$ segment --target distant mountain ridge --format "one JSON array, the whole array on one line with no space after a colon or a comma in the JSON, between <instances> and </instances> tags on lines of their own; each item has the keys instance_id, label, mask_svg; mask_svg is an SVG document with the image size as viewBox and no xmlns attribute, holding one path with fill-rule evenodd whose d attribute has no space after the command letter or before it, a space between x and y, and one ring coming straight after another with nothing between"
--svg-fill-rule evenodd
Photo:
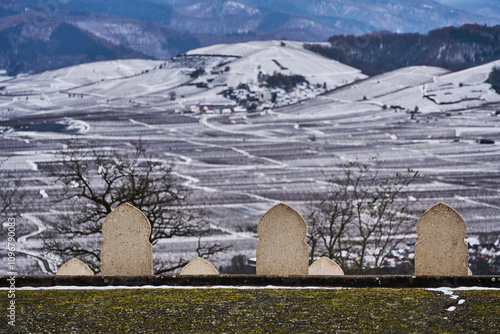
<instances>
[{"instance_id":1,"label":"distant mountain ridge","mask_svg":"<svg viewBox=\"0 0 500 334\"><path fill-rule=\"evenodd\" d=\"M436 2L449 6L464 10L470 13L487 17L500 17L500 2L496 0L477 0L473 1L467 0L436 0Z\"/></svg>"},{"instance_id":2,"label":"distant mountain ridge","mask_svg":"<svg viewBox=\"0 0 500 334\"><path fill-rule=\"evenodd\" d=\"M425 33L430 30L447 26L460 26L467 23L473 23L493 25L500 24L500 19L495 11L487 3L482 6L463 6L455 9L451 4L447 6L431 0L286 0L265 1L261 0L130 0L125 2L118 0L72 0L62 7L88 12L95 12L120 15L125 17L156 22L174 29L195 33L212 34L226 34L257 33L275 31L281 31L282 37L297 40L297 36L307 36L306 32L317 38L325 39L334 34L362 34L378 30L386 30L394 32L414 32Z\"/></svg>"},{"instance_id":3,"label":"distant mountain ridge","mask_svg":"<svg viewBox=\"0 0 500 334\"><path fill-rule=\"evenodd\" d=\"M146 58L143 54L99 38L67 23L62 23L46 25L50 31L47 35L39 34L28 35L29 25L24 23L15 24L6 29L0 31L0 69L5 69L8 75L16 75L22 73L28 73L39 72L84 63L105 60L136 58Z\"/></svg>"},{"instance_id":4,"label":"distant mountain ridge","mask_svg":"<svg viewBox=\"0 0 500 334\"><path fill-rule=\"evenodd\" d=\"M104 60L125 59L136 58L141 59L150 58L169 59L177 54L200 46L198 39L191 34L178 31L156 23L125 18L119 16L106 14L91 14L78 11L56 8L50 11L42 6L38 5L25 5L15 1L6 1L0 4L0 70L5 70L9 76L24 73L36 73L83 63Z\"/></svg>"},{"instance_id":5,"label":"distant mountain ridge","mask_svg":"<svg viewBox=\"0 0 500 334\"><path fill-rule=\"evenodd\" d=\"M294 0L286 1L240 0L236 1L222 0L207 1L197 0L68 0L43 1L35 0L3 0L0 4L0 70L6 70L9 75L38 72L98 60L137 58L168 59L180 53L200 47L223 43L233 43L260 40L288 39L309 42L323 41L334 35L358 35L377 30L423 32L445 25L461 25L467 22L477 22L492 25L500 22L500 17L481 16L442 5L430 0L393 0L389 1L347 0ZM88 54L85 48L61 47L63 41L76 42L80 37L85 45L91 45ZM485 5L483 13L489 8Z\"/></svg>"},{"instance_id":6,"label":"distant mountain ridge","mask_svg":"<svg viewBox=\"0 0 500 334\"><path fill-rule=\"evenodd\" d=\"M272 1L256 0L142 0L57 0L49 6L55 6L57 10L72 10L84 13L93 13L110 14L138 20L155 22L177 30L200 34L241 34L280 31L287 39L295 39L298 29L302 38L307 32L316 38L326 39L333 34L362 34L379 30L386 30L394 32L414 32L425 33L433 29L451 25L458 26L468 23L495 25L500 23L497 8L490 0L480 0L465 2L458 8L454 8L450 0L313 0L276 0ZM18 3L37 5L44 3L37 0L17 0ZM483 5L477 6L471 5L479 2ZM14 0L4 0L8 3Z\"/></svg>"}]
</instances>

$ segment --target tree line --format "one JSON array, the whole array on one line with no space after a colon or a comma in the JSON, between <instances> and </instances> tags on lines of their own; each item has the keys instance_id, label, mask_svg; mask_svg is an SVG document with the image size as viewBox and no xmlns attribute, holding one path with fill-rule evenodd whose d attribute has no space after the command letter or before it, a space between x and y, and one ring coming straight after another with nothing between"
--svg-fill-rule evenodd
<instances>
[{"instance_id":1,"label":"tree line","mask_svg":"<svg viewBox=\"0 0 500 334\"><path fill-rule=\"evenodd\" d=\"M409 33L398 34L386 31L370 33L361 36L347 35L332 36L328 39L330 45L320 44L304 44L305 48L329 58L336 60L359 69L367 75L376 75L404 67L421 65L442 67L454 71L460 70L494 61L500 59L500 26L490 27L472 24L468 24L461 27L449 27L433 30L427 34Z\"/></svg>"}]
</instances>

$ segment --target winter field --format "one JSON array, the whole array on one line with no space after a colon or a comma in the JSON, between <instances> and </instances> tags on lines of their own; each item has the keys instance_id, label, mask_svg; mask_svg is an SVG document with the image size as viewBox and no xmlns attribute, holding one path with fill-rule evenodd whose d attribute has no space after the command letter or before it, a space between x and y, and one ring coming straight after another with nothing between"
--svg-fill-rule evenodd
<instances>
[{"instance_id":1,"label":"winter field","mask_svg":"<svg viewBox=\"0 0 500 334\"><path fill-rule=\"evenodd\" d=\"M470 237L500 235L500 98L485 82L494 63L454 73L439 68L423 67L406 68L369 78L357 70L301 49L301 43L287 42L284 47L278 42L254 42L245 44L217 46L191 51L188 55L165 62L134 60L87 64L31 76L0 80L0 148L2 156L13 155L1 168L23 177L23 188L29 190L32 197L28 208L18 220L18 267L23 267L24 273L45 273L55 269L49 260L35 249L41 244L40 232L50 227L54 214L65 209L49 205L50 199L61 193L53 179L41 176L54 162L54 154L63 147L65 141L74 136L97 141L104 151L109 147L126 148L129 143L141 139L156 159L176 161L175 173L195 192L190 206L206 208L209 219L218 232L210 237L232 247L229 251L211 260L216 266L228 264L233 256L241 254L254 258L257 240L256 227L261 215L277 203L284 202L304 213L313 193L324 192L326 177L337 171L336 163L358 158L363 161L375 155L386 162L383 175L392 175L410 168L420 172L421 178L412 187L419 214L438 202L448 203L464 217ZM242 83L265 96L274 93L258 86L259 73L270 74L275 73L303 75L311 85L298 87L292 92L274 91L282 107L273 106L239 114L186 113L192 105L234 106L238 101L229 100L217 93ZM157 245L154 252L171 259L190 252L194 240L169 239ZM194 78L189 74L202 67L206 74Z\"/></svg>"}]
</instances>

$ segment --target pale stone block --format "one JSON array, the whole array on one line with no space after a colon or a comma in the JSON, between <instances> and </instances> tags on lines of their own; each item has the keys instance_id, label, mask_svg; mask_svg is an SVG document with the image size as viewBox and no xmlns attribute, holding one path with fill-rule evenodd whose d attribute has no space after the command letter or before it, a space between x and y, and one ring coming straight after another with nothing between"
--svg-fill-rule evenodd
<instances>
[{"instance_id":1,"label":"pale stone block","mask_svg":"<svg viewBox=\"0 0 500 334\"><path fill-rule=\"evenodd\" d=\"M334 261L326 257L322 257L315 261L309 268L309 275L313 275L332 276L344 275L342 268Z\"/></svg>"},{"instance_id":2,"label":"pale stone block","mask_svg":"<svg viewBox=\"0 0 500 334\"><path fill-rule=\"evenodd\" d=\"M256 275L277 275L281 276L292 275L307 275L309 267L308 262L308 246L305 240L307 232L307 225L304 219L297 211L285 204L281 203L272 208L261 217L257 228L259 239L256 249Z\"/></svg>"},{"instance_id":3,"label":"pale stone block","mask_svg":"<svg viewBox=\"0 0 500 334\"><path fill-rule=\"evenodd\" d=\"M61 266L56 273L56 275L86 276L90 275L94 275L93 271L84 263L76 258L72 258Z\"/></svg>"},{"instance_id":4,"label":"pale stone block","mask_svg":"<svg viewBox=\"0 0 500 334\"><path fill-rule=\"evenodd\" d=\"M449 206L443 203L440 203L433 206L421 216L417 224L416 232L419 240L415 246L415 275L467 276L469 272L468 263L468 247L464 240L466 235L466 223L459 213Z\"/></svg>"},{"instance_id":5,"label":"pale stone block","mask_svg":"<svg viewBox=\"0 0 500 334\"><path fill-rule=\"evenodd\" d=\"M152 275L152 246L149 240L151 232L151 227L148 219L140 210L129 204L124 204L116 208L105 218L102 228L102 232L104 240L101 246L101 274L105 276L113 276L122 275L129 276Z\"/></svg>"},{"instance_id":6,"label":"pale stone block","mask_svg":"<svg viewBox=\"0 0 500 334\"><path fill-rule=\"evenodd\" d=\"M180 275L217 275L219 274L216 268L209 262L199 257L191 261L185 266L183 268L180 273Z\"/></svg>"}]
</instances>

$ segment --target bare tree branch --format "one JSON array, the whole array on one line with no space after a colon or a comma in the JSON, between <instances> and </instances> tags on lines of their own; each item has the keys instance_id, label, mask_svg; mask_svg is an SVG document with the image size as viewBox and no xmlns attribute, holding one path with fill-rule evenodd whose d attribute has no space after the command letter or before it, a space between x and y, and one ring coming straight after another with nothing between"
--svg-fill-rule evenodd
<instances>
[{"instance_id":1,"label":"bare tree branch","mask_svg":"<svg viewBox=\"0 0 500 334\"><path fill-rule=\"evenodd\" d=\"M12 157L12 153L4 158L0 158L0 216L16 214L23 211L26 202L27 192L22 189L22 179L14 174L9 170L5 170L3 167L8 160Z\"/></svg>"},{"instance_id":2,"label":"bare tree branch","mask_svg":"<svg viewBox=\"0 0 500 334\"><path fill-rule=\"evenodd\" d=\"M308 216L309 224L308 242L311 246L310 251L311 262L316 256L326 256L334 260L346 271L353 271L360 274L370 269L366 260L368 255L374 259L372 271L376 273L384 264L387 258L400 242L414 229L415 223L413 213L410 209L412 204L407 193L410 185L418 176L418 172L409 169L403 174L398 173L393 177L382 176L384 163L373 157L369 162L363 163L357 160L337 165L339 172L330 176L327 180L327 191L321 195L316 195L315 201L310 203Z\"/></svg>"},{"instance_id":3,"label":"bare tree branch","mask_svg":"<svg viewBox=\"0 0 500 334\"><path fill-rule=\"evenodd\" d=\"M186 209L188 190L173 173L173 162L156 159L147 153L142 142L135 143L133 152L125 152L117 150L104 150L91 143L72 140L59 153L58 165L51 169L51 176L55 176L64 188L64 197L57 204L69 209L70 213L60 216L59 220L47 234L43 249L59 257L62 263L72 257L82 257L91 262L91 267L95 273L99 273L101 228L103 220L110 212L121 204L128 203L141 210L151 223L151 234L148 240L155 246L160 240L176 237L197 237L201 238L211 231L210 225L205 223L199 211ZM217 244L203 244L199 242L195 254L207 257L227 249ZM174 264L155 260L155 273L162 273L178 269L187 262L182 259ZM82 243L83 237L94 242Z\"/></svg>"}]
</instances>

